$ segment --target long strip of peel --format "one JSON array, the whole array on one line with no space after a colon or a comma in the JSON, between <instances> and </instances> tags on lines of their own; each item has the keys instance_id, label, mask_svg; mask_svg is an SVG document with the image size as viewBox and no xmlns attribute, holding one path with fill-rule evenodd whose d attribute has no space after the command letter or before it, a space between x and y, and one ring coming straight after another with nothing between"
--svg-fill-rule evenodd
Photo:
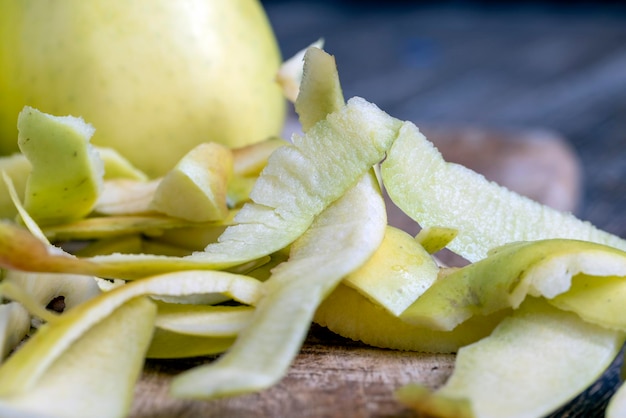
<instances>
[{"instance_id":1,"label":"long strip of peel","mask_svg":"<svg viewBox=\"0 0 626 418\"><path fill-rule=\"evenodd\" d=\"M5 267L37 271L65 271L114 278L138 278L173 270L206 268L219 269L244 263L270 254L287 246L301 235L325 208L340 197L383 157L395 138L402 122L391 117L374 105L360 98L353 98L343 107L315 125L305 135L293 137L294 144L280 147L273 153L251 192L252 203L244 205L234 218L235 225L229 226L221 236L218 243L210 244L204 250L185 257L175 257L122 254L106 255L82 259L69 257L35 242L15 226L8 223L0 223L0 264ZM31 251L37 253L36 257L30 255Z\"/></svg>"},{"instance_id":2,"label":"long strip of peel","mask_svg":"<svg viewBox=\"0 0 626 418\"><path fill-rule=\"evenodd\" d=\"M384 185L394 203L423 227L446 227L458 230L458 235L447 247L472 262L485 258L489 250L511 242L558 238L577 239L601 243L626 250L626 240L598 229L589 223L578 219L571 214L560 212L529 199L487 180L481 175L463 166L446 162L438 150L413 125L407 124L401 131L382 166L382 174Z\"/></svg>"},{"instance_id":3,"label":"long strip of peel","mask_svg":"<svg viewBox=\"0 0 626 418\"><path fill-rule=\"evenodd\" d=\"M110 315L122 305L132 299L147 295L184 296L188 295L221 293L229 296L242 303L253 304L259 299L261 290L259 281L248 277L220 271L185 271L156 276L117 287L85 302L63 314L54 323L43 325L35 335L0 367L0 398L25 391L32 387L54 362L60 356L76 341L92 327Z\"/></svg>"},{"instance_id":4,"label":"long strip of peel","mask_svg":"<svg viewBox=\"0 0 626 418\"><path fill-rule=\"evenodd\" d=\"M487 258L459 269L437 281L419 298L401 314L401 318L410 323L445 330L451 329L474 315L483 315L507 308L517 308L528 295L552 298L568 291L571 287L573 277L582 273L592 276L615 276L626 277L626 252L607 246L585 241L558 239L530 242L523 242L506 245L493 251Z\"/></svg>"},{"instance_id":5,"label":"long strip of peel","mask_svg":"<svg viewBox=\"0 0 626 418\"><path fill-rule=\"evenodd\" d=\"M240 334L234 345L214 363L194 368L175 377L171 386L171 392L175 397L194 398L210 398L239 394L264 389L274 384L283 377L302 344L316 309L322 301L339 283L343 277L363 264L371 255L382 241L386 224L385 206L376 180L369 173L352 189L320 215L306 232L293 244L289 260L275 268L271 277L263 284L264 296L259 302L250 323Z\"/></svg>"},{"instance_id":6,"label":"long strip of peel","mask_svg":"<svg viewBox=\"0 0 626 418\"><path fill-rule=\"evenodd\" d=\"M106 418L127 416L133 396L133 389L142 369L145 353L151 339L156 308L147 298L134 298L123 303L101 320L94 324L68 346L26 387L18 380L9 394L5 390L0 397L0 416L7 417L31 416L35 417L42 416L58 418L81 418L85 417ZM17 362L36 363L41 359L19 356L15 361L16 353L2 366L3 386L11 386L12 375L6 376L5 367L10 368ZM36 342L28 341L18 352L23 349L32 352L28 347L34 344L47 347L53 344L54 332L42 332L42 337L35 335ZM75 318L63 316L53 324L47 325L48 329L69 330ZM2 414L7 408L11 413Z\"/></svg>"},{"instance_id":7,"label":"long strip of peel","mask_svg":"<svg viewBox=\"0 0 626 418\"><path fill-rule=\"evenodd\" d=\"M48 244L49 242L47 238L39 226L26 210L19 197L13 181L6 172L2 172L3 181L7 189L8 193L15 208L22 222L29 231L33 235L42 242Z\"/></svg>"},{"instance_id":8,"label":"long strip of peel","mask_svg":"<svg viewBox=\"0 0 626 418\"><path fill-rule=\"evenodd\" d=\"M149 236L162 236L166 231L184 228L206 228L223 229L228 225L232 224L233 220L231 216L224 220L204 223L195 223L167 216L154 214L152 215L131 215L91 217L68 223L48 226L42 229L45 236L54 241L89 240L113 237L139 233Z\"/></svg>"},{"instance_id":9,"label":"long strip of peel","mask_svg":"<svg viewBox=\"0 0 626 418\"><path fill-rule=\"evenodd\" d=\"M412 384L399 389L396 394L400 401L417 410L430 416L442 418L533 418L545 416L571 400L598 379L618 354L625 339L623 332L610 330L584 321L574 314L556 309L541 299L530 299L495 329L491 336L459 350L453 373L445 385L433 392L422 386Z\"/></svg>"}]
</instances>

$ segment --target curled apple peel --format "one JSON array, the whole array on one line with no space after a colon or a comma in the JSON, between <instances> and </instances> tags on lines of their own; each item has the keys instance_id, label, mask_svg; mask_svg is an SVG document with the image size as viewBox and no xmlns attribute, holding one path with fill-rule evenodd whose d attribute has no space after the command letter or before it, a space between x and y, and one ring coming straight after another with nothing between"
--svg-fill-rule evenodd
<instances>
[{"instance_id":1,"label":"curled apple peel","mask_svg":"<svg viewBox=\"0 0 626 418\"><path fill-rule=\"evenodd\" d=\"M399 121L359 97L345 102L333 56L313 46L303 53L302 79L289 88L304 131L291 142L272 141L231 151L234 187L219 191L222 219L206 223L180 219L180 215L153 217L142 198L141 216L93 216L51 221L41 228L29 214L32 204L22 206L17 189L12 197L30 231L10 221L0 223L0 265L19 276L17 270L42 271L42 282L56 272L92 275L102 292L59 315L48 313L20 281L7 280L0 285L7 297L21 302L48 321L0 367L0 411L36 414L31 402L44 404L58 394L56 373L71 380L66 387L91 386L94 374L81 375L69 360L75 356L83 363L98 360L89 354L98 338L132 345L126 371L106 360L98 365L107 369L106 379L128 390L144 358L173 358L224 353L216 362L186 371L172 381L172 396L208 399L265 389L283 377L313 320L347 337L388 348L443 352L458 351L456 370L448 384L434 392L412 384L398 391L398 398L409 406L444 417L522 417L543 415L561 405L600 375L624 341L623 301L626 260L624 241L570 215L553 211L494 185L470 170L447 163L413 123ZM416 238L387 226L381 186L386 188L393 200L424 228ZM431 255L446 246L472 262L461 269L439 267ZM78 256L55 246L60 239L98 240L83 249L88 256ZM106 417L124 414L129 398L107 388L116 401L101 410ZM86 415L85 404L64 400L63 413ZM119 312L141 317L119 326ZM122 248L139 254L108 254ZM607 295L615 296L615 303L601 303ZM553 374L566 384L552 385ZM578 362L580 369L568 368L568 362ZM619 411L621 401L616 398L613 411ZM523 403L532 398L534 410ZM135 184L148 184L140 175ZM152 199L154 188L145 194Z\"/></svg>"}]
</instances>

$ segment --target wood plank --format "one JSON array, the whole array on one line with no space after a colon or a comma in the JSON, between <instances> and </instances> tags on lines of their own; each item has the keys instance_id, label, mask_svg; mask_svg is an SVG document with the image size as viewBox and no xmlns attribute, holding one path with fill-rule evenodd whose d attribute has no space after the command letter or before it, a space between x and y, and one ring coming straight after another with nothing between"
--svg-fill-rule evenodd
<instances>
[{"instance_id":1,"label":"wood plank","mask_svg":"<svg viewBox=\"0 0 626 418\"><path fill-rule=\"evenodd\" d=\"M442 384L452 371L454 355L433 355L376 349L337 337L320 327L314 326L300 353L292 365L287 376L278 385L259 393L212 401L176 400L167 396L167 384L171 376L208 359L184 361L150 361L137 388L135 402L130 418L141 418L254 417L342 417L411 417L412 413L394 400L392 393L394 389L404 384L417 381L434 388Z\"/></svg>"}]
</instances>

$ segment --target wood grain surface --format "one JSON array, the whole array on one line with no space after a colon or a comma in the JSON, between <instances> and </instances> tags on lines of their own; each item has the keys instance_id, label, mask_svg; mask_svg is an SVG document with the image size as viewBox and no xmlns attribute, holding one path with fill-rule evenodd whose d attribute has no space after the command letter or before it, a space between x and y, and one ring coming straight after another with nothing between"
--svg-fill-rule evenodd
<instances>
[{"instance_id":1,"label":"wood grain surface","mask_svg":"<svg viewBox=\"0 0 626 418\"><path fill-rule=\"evenodd\" d=\"M167 384L172 375L208 360L204 359L192 361L148 361L144 375L137 388L137 397L131 417L135 418L260 417L408 417L415 416L392 398L392 392L395 388L413 381L420 381L432 387L441 385L452 371L454 356L446 354L434 355L377 349L340 338L320 327L314 326L287 376L277 385L260 393L206 402L200 401L174 400L167 396Z\"/></svg>"}]
</instances>

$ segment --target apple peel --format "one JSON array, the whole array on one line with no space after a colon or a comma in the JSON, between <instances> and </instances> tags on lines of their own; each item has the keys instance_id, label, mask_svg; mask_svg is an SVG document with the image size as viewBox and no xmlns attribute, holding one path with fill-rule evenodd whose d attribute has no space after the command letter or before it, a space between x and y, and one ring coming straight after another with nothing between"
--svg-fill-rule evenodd
<instances>
[{"instance_id":1,"label":"apple peel","mask_svg":"<svg viewBox=\"0 0 626 418\"><path fill-rule=\"evenodd\" d=\"M37 301L42 307L46 307L52 299L61 296L64 298L64 312L75 307L88 300L99 295L101 292L94 277L90 276L76 275L60 273L33 273L14 270L6 270L5 275L0 288L7 283L11 283L21 288Z\"/></svg>"},{"instance_id":2,"label":"apple peel","mask_svg":"<svg viewBox=\"0 0 626 418\"><path fill-rule=\"evenodd\" d=\"M389 349L434 353L455 353L460 348L487 336L495 327L510 311L500 311L488 316L472 318L450 331L439 331L426 327L414 326L403 321L357 291L346 284L341 284L324 300L315 313L314 322L341 336L356 341L360 341L371 346Z\"/></svg>"},{"instance_id":3,"label":"apple peel","mask_svg":"<svg viewBox=\"0 0 626 418\"><path fill-rule=\"evenodd\" d=\"M293 103L297 100L303 76L303 67L302 62L308 49L311 47L322 49L324 44L324 39L319 39L307 47L300 50L291 57L282 63L277 73L276 80L280 87L286 99L287 99Z\"/></svg>"},{"instance_id":4,"label":"apple peel","mask_svg":"<svg viewBox=\"0 0 626 418\"><path fill-rule=\"evenodd\" d=\"M133 396L133 389L142 369L145 353L151 338L156 308L147 298L134 298L123 303L75 339L50 361L48 355L42 358L21 356L21 351L32 352L30 348L37 344L39 349L49 347L55 343L55 331L69 333L75 319L69 316L61 318L53 324L48 324L45 331L41 329L0 367L0 373L3 377L0 392L0 411L8 409L12 413L2 416L45 416L51 418L113 417L127 415ZM24 380L22 375L12 382L12 374L7 375L7 370L14 370L21 367L32 370L32 366L43 363L30 379Z\"/></svg>"},{"instance_id":5,"label":"apple peel","mask_svg":"<svg viewBox=\"0 0 626 418\"><path fill-rule=\"evenodd\" d=\"M184 228L213 228L221 231L227 226L233 224L233 217L231 216L223 220L203 223L195 223L172 217L160 215L121 215L115 216L91 217L67 223L44 227L42 229L45 236L52 241L86 240L108 238L139 233L149 236L159 237L168 230Z\"/></svg>"},{"instance_id":6,"label":"apple peel","mask_svg":"<svg viewBox=\"0 0 626 418\"><path fill-rule=\"evenodd\" d=\"M188 370L175 377L171 386L171 393L174 397L207 399L256 391L271 386L283 377L305 338L316 309L322 301L339 283L343 277L363 264L377 248L383 238L387 218L381 193L373 174L366 174L358 184L316 218L311 226L292 246L289 260L274 268L271 277L262 285L264 296L260 299L250 323L240 333L232 347L213 363Z\"/></svg>"},{"instance_id":7,"label":"apple peel","mask_svg":"<svg viewBox=\"0 0 626 418\"><path fill-rule=\"evenodd\" d=\"M384 239L376 251L365 264L344 278L343 283L357 290L372 301L381 306L393 315L398 316L432 285L437 280L439 269L435 261L430 255L411 235L397 228L387 226Z\"/></svg>"},{"instance_id":8,"label":"apple peel","mask_svg":"<svg viewBox=\"0 0 626 418\"><path fill-rule=\"evenodd\" d=\"M246 261L278 251L291 243L305 231L324 208L339 198L363 176L372 166L380 161L393 141L400 123L361 98L354 98L338 112L333 113L310 129L304 136L294 135L293 139L294 145L288 145L278 148L271 156L250 194L253 203L245 204L235 217L236 225L230 226L220 237L218 243L208 245L203 252L209 257L224 261L235 258L239 261Z\"/></svg>"},{"instance_id":9,"label":"apple peel","mask_svg":"<svg viewBox=\"0 0 626 418\"><path fill-rule=\"evenodd\" d=\"M249 306L223 306L201 305L187 305L164 303L158 303L158 313L155 324L159 328L165 330L187 335L219 337L234 337L247 325L255 309Z\"/></svg>"},{"instance_id":10,"label":"apple peel","mask_svg":"<svg viewBox=\"0 0 626 418\"><path fill-rule=\"evenodd\" d=\"M232 149L233 159L233 173L235 176L248 177L257 177L265 166L270 155L278 148L290 143L281 137L272 137L265 140L242 147Z\"/></svg>"},{"instance_id":11,"label":"apple peel","mask_svg":"<svg viewBox=\"0 0 626 418\"><path fill-rule=\"evenodd\" d=\"M116 179L125 179L139 181L149 181L148 176L142 171L137 168L128 160L114 148L98 146L94 146L103 162L104 166L104 175L103 179L106 181Z\"/></svg>"},{"instance_id":12,"label":"apple peel","mask_svg":"<svg viewBox=\"0 0 626 418\"><path fill-rule=\"evenodd\" d=\"M584 321L574 314L556 309L542 299L529 299L509 317L503 320L489 337L462 348L458 352L453 373L444 385L433 392L418 384L410 384L395 391L398 400L421 413L440 418L518 418L546 416L573 398L598 379L618 354L625 339L623 332L610 330Z\"/></svg>"},{"instance_id":13,"label":"apple peel","mask_svg":"<svg viewBox=\"0 0 626 418\"><path fill-rule=\"evenodd\" d=\"M572 277L582 273L592 276L617 276L626 277L626 252L607 246L585 241L558 239L530 242L523 242L506 245L491 252L487 258L451 272L436 282L419 298L400 315L402 319L413 324L432 327L433 329L450 330L474 315L486 315L501 309L518 307L528 295L552 298L569 290L572 284Z\"/></svg>"},{"instance_id":14,"label":"apple peel","mask_svg":"<svg viewBox=\"0 0 626 418\"><path fill-rule=\"evenodd\" d=\"M382 177L386 190L394 203L423 228L440 226L456 229L459 233L447 248L472 262L485 258L489 250L512 242L559 238L576 239L600 243L626 250L626 241L575 217L571 214L558 211L529 199L487 180L481 175L463 166L446 162L439 151L420 132L413 124L405 124L382 165Z\"/></svg>"},{"instance_id":15,"label":"apple peel","mask_svg":"<svg viewBox=\"0 0 626 418\"><path fill-rule=\"evenodd\" d=\"M268 255L289 245L307 229L317 215L354 185L372 166L380 161L395 138L402 122L389 116L374 105L360 98L353 98L348 104L315 125L303 136L294 136L294 144L278 148L270 157L267 165L259 177L250 195L252 202L244 205L234 218L235 225L228 226L217 242L210 244L202 251L181 258L143 254L114 254L82 259L56 256L41 248L18 248L34 241L7 223L0 225L0 264L5 267L34 271L65 271L106 277L132 279L175 270L200 268L221 269L249 262ZM45 258L35 261L31 251Z\"/></svg>"},{"instance_id":16,"label":"apple peel","mask_svg":"<svg viewBox=\"0 0 626 418\"><path fill-rule=\"evenodd\" d=\"M216 355L224 352L230 348L237 337L216 337L192 335L183 333L179 333L157 327L155 328L152 340L146 354L146 358L155 359L174 359Z\"/></svg>"},{"instance_id":17,"label":"apple peel","mask_svg":"<svg viewBox=\"0 0 626 418\"><path fill-rule=\"evenodd\" d=\"M622 382L616 391L610 399L607 406L605 413L605 418L621 418L626 416L626 384L622 379Z\"/></svg>"},{"instance_id":18,"label":"apple peel","mask_svg":"<svg viewBox=\"0 0 626 418\"><path fill-rule=\"evenodd\" d=\"M149 207L161 179L156 179L148 181L122 178L117 179L104 180L103 187L93 208L94 214L105 215L109 216L114 215L127 215L148 214L154 211Z\"/></svg>"},{"instance_id":19,"label":"apple peel","mask_svg":"<svg viewBox=\"0 0 626 418\"><path fill-rule=\"evenodd\" d=\"M345 102L334 57L321 49L311 45L306 51L303 60L303 75L295 104L295 110L299 116L299 121L304 132L306 132L318 122L344 106Z\"/></svg>"},{"instance_id":20,"label":"apple peel","mask_svg":"<svg viewBox=\"0 0 626 418\"><path fill-rule=\"evenodd\" d=\"M560 294L548 302L562 310L574 312L588 322L612 329L626 331L626 315L624 315L624 307L626 303L626 276L592 276L584 274L580 274L573 278L570 289L565 293Z\"/></svg>"},{"instance_id":21,"label":"apple peel","mask_svg":"<svg viewBox=\"0 0 626 418\"><path fill-rule=\"evenodd\" d=\"M434 254L443 249L457 236L458 232L456 229L443 227L431 227L427 228L422 228L418 233L415 238L418 243L430 254Z\"/></svg>"},{"instance_id":22,"label":"apple peel","mask_svg":"<svg viewBox=\"0 0 626 418\"><path fill-rule=\"evenodd\" d=\"M0 398L30 388L37 380L64 351L96 324L106 318L122 305L132 299L149 295L182 296L201 294L223 294L241 303L254 305L261 296L260 282L248 277L220 271L184 271L156 276L122 285L89 300L62 315L51 324L44 325L38 331L25 345L8 359L0 368Z\"/></svg>"},{"instance_id":23,"label":"apple peel","mask_svg":"<svg viewBox=\"0 0 626 418\"><path fill-rule=\"evenodd\" d=\"M233 155L231 150L225 146L217 143L207 142L198 145L191 150L160 180L149 205L150 209L170 216L184 219L194 222L206 222L224 219L228 215L227 198L228 185L233 174Z\"/></svg>"},{"instance_id":24,"label":"apple peel","mask_svg":"<svg viewBox=\"0 0 626 418\"><path fill-rule=\"evenodd\" d=\"M95 130L80 118L69 116L58 117L43 113L33 108L26 106L18 115L18 144L22 152L32 164L32 169L27 179L24 202L25 209L40 224L51 224L81 218L91 213L103 185L104 165L98 153L89 142Z\"/></svg>"},{"instance_id":25,"label":"apple peel","mask_svg":"<svg viewBox=\"0 0 626 418\"><path fill-rule=\"evenodd\" d=\"M30 314L22 305L17 302L11 302L0 304L0 364L8 355L23 339L27 334L30 328Z\"/></svg>"}]
</instances>

